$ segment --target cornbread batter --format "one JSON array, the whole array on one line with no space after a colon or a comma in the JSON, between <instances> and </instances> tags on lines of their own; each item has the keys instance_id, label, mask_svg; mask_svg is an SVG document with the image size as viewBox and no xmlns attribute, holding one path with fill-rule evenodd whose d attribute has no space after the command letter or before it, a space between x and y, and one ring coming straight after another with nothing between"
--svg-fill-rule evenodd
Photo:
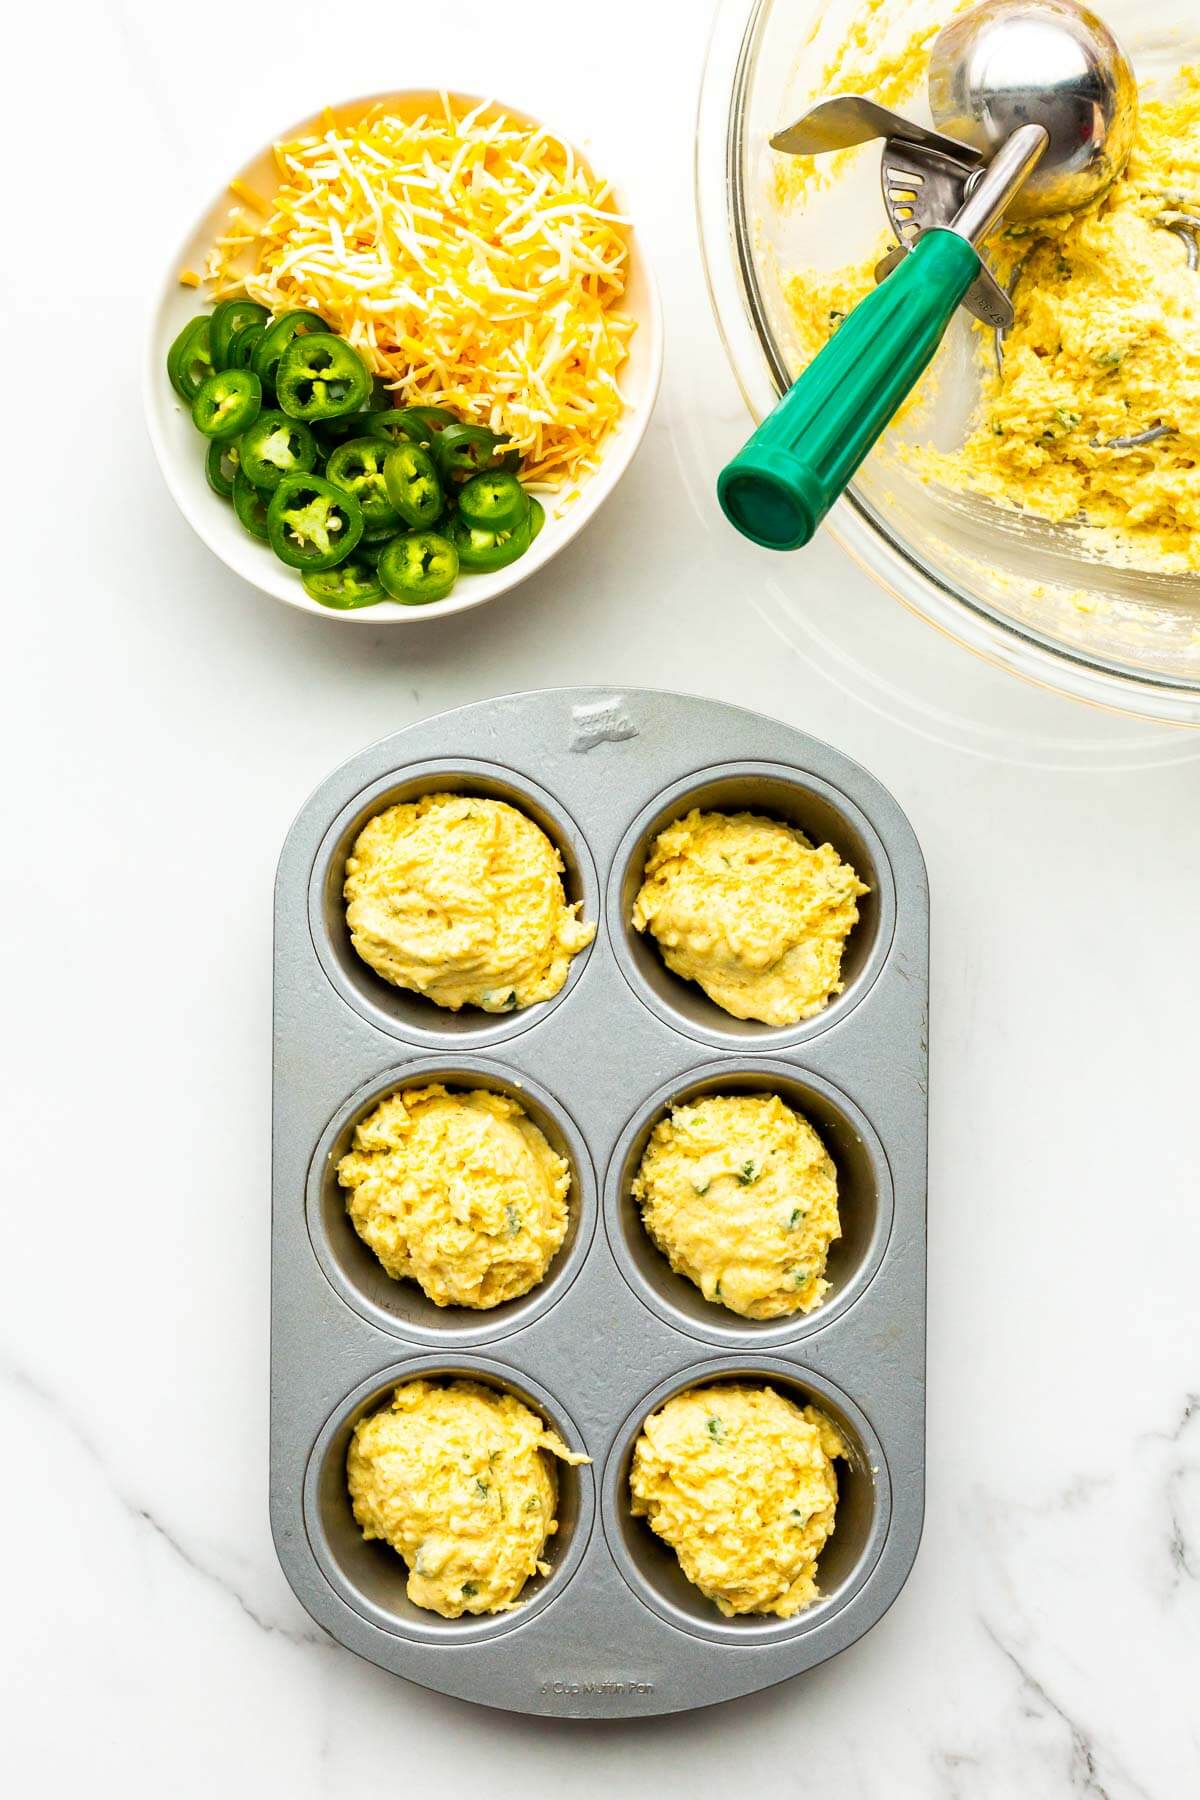
<instances>
[{"instance_id":1,"label":"cornbread batter","mask_svg":"<svg viewBox=\"0 0 1200 1800\"><path fill-rule=\"evenodd\" d=\"M517 1102L507 1096L483 1090L452 1093L438 1083L389 1095L355 1129L352 1149L338 1163L338 1180L348 1191L347 1210L356 1231L395 1280L413 1279L436 1305L487 1309L528 1292L541 1281L564 1239L568 1221L569 1167Z\"/></svg>"},{"instance_id":2,"label":"cornbread batter","mask_svg":"<svg viewBox=\"0 0 1200 1800\"><path fill-rule=\"evenodd\" d=\"M506 802L463 794L435 793L391 807L370 821L358 836L346 866L347 921L355 951L386 980L454 1011L471 1005L496 1014L523 1008L553 997L565 983L572 957L592 940L596 926L578 919L579 906L565 902L560 853L536 823Z\"/></svg>"},{"instance_id":3,"label":"cornbread batter","mask_svg":"<svg viewBox=\"0 0 1200 1800\"><path fill-rule=\"evenodd\" d=\"M1200 571L1200 273L1189 267L1188 246L1195 234L1176 235L1160 224L1186 212L1200 216L1200 69L1184 78L1182 95L1169 102L1142 102L1141 124L1128 170L1098 207L1030 231L1005 233L995 250L1000 280L1012 283L1015 323L1005 340L1003 374L988 377L978 419L961 450L948 458L926 450L917 464L929 477L1025 509L1054 522L1080 521L1102 532L1123 534L1156 568ZM1108 446L1163 424L1173 429L1151 445Z\"/></svg>"},{"instance_id":4,"label":"cornbread batter","mask_svg":"<svg viewBox=\"0 0 1200 1800\"><path fill-rule=\"evenodd\" d=\"M723 813L693 810L659 834L650 853L631 917L636 929L653 933L669 970L698 984L718 1006L735 1017L783 1027L814 1016L842 989L841 962L846 940L859 915L855 899L869 890L829 844L816 848L797 827L749 812Z\"/></svg>"},{"instance_id":5,"label":"cornbread batter","mask_svg":"<svg viewBox=\"0 0 1200 1800\"><path fill-rule=\"evenodd\" d=\"M1200 571L1200 273L1188 266L1200 221L1200 68L1184 68L1169 96L1141 93L1139 130L1127 169L1103 198L1078 214L1008 227L986 245L986 257L1003 286L1012 284L1015 323L1003 344L1003 370L997 373L992 333L977 326L982 395L963 442L948 453L920 443L895 447L895 453L925 479L949 489L980 494L1005 507L1085 529L1095 551L1113 560L1164 572ZM931 36L962 6L942 0L864 0L858 27L829 68L823 91L857 90L894 105L923 100ZM782 284L798 337L797 373L872 285L873 266L887 237L864 249L863 263L827 276L809 268L790 272ZM826 168L780 157L776 193L799 204L845 165L845 157L821 159ZM912 28L906 49L872 49L901 18ZM1150 444L1122 442L1163 425L1171 429Z\"/></svg>"},{"instance_id":6,"label":"cornbread batter","mask_svg":"<svg viewBox=\"0 0 1200 1800\"><path fill-rule=\"evenodd\" d=\"M730 1385L688 1391L671 1399L647 1419L635 1447L630 1476L632 1507L675 1552L685 1576L728 1617L755 1612L788 1618L818 1599L817 1561L835 1526L838 1486L832 1459L848 1453L832 1423L812 1407L801 1408L768 1386Z\"/></svg>"},{"instance_id":7,"label":"cornbread batter","mask_svg":"<svg viewBox=\"0 0 1200 1800\"><path fill-rule=\"evenodd\" d=\"M748 1318L768 1319L815 1308L830 1286L824 1275L829 1244L841 1235L836 1169L813 1127L775 1094L706 1097L675 1109L655 1126L631 1189L647 1231L674 1269L697 1285L706 1298Z\"/></svg>"},{"instance_id":8,"label":"cornbread batter","mask_svg":"<svg viewBox=\"0 0 1200 1800\"><path fill-rule=\"evenodd\" d=\"M550 1573L543 1551L557 1528L557 1478L551 1456L575 1465L589 1459L571 1452L532 1410L515 1397L464 1379L441 1384L416 1378L397 1387L388 1408L365 1418L355 1427L347 1458L347 1475L354 1516L365 1538L386 1541L408 1564L407 1596L415 1605L448 1618L509 1610L517 1604L528 1579Z\"/></svg>"}]
</instances>

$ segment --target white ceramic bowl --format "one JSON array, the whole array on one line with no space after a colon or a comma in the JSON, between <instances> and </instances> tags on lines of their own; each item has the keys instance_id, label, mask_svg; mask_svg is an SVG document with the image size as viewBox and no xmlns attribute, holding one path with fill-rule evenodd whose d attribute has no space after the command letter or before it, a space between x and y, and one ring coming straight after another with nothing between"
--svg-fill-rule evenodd
<instances>
[{"instance_id":1,"label":"white ceramic bowl","mask_svg":"<svg viewBox=\"0 0 1200 1800\"><path fill-rule=\"evenodd\" d=\"M269 145L240 169L231 172L215 198L188 232L168 266L152 311L144 376L146 410L151 439L168 488L188 523L220 559L248 582L278 600L332 621L353 624L411 624L468 610L509 591L544 566L587 525L626 470L649 423L660 381L663 355L663 321L657 286L635 234L631 232L629 278L621 308L638 322L620 378L626 409L618 427L603 441L598 469L582 483L574 500L541 494L548 515L542 532L520 561L492 573L463 573L445 600L411 608L388 601L354 612L324 608L306 593L298 573L279 562L268 546L245 533L230 505L209 489L204 468L206 444L166 378L166 352L186 320L208 304L204 293L179 284L181 268L200 270L233 202L227 180L236 175L259 192L272 193L276 180ZM405 90L364 97L333 107L339 118L351 117L384 100L405 111L438 98L425 90ZM291 138L319 125L313 117L277 132L273 141ZM463 107L476 103L474 96L451 94ZM529 119L520 109L502 106L512 116ZM614 183L617 207L623 211L620 186Z\"/></svg>"}]
</instances>

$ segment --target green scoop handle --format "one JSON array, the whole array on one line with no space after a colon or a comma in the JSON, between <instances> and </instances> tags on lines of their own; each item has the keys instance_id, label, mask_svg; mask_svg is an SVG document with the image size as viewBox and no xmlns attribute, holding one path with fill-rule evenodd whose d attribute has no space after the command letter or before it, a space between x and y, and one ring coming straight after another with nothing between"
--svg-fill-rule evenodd
<instances>
[{"instance_id":1,"label":"green scoop handle","mask_svg":"<svg viewBox=\"0 0 1200 1800\"><path fill-rule=\"evenodd\" d=\"M933 358L953 316L981 270L980 256L964 236L946 228L927 229L887 278L854 309L718 478L718 499L728 519L745 536L768 549L789 550L806 545Z\"/></svg>"}]
</instances>

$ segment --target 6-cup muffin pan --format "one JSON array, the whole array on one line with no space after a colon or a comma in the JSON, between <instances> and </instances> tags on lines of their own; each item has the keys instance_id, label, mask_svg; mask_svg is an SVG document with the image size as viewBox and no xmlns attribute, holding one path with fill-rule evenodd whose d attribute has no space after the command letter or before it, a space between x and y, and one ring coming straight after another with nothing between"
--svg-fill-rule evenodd
<instances>
[{"instance_id":1,"label":"6-cup muffin pan","mask_svg":"<svg viewBox=\"0 0 1200 1800\"><path fill-rule=\"evenodd\" d=\"M743 1695L799 1673L848 1647L881 1617L902 1587L916 1554L923 1517L928 901L922 854L903 812L874 778L840 753L774 720L715 702L655 691L566 689L504 697L429 719L367 749L334 772L304 806L284 845L276 888L272 1271L271 1520L285 1576L310 1615L351 1651L428 1688L513 1711L574 1717L621 1717L681 1711ZM383 982L351 948L341 896L347 855L365 822L389 805L437 790L500 797L534 818L562 852L566 894L598 928L554 999L516 1013L449 1012ZM571 1167L570 1230L540 1287L489 1311L435 1307L414 1283L391 1281L351 1228L335 1170L359 1120L396 1087L434 1081L512 1093ZM357 1530L346 1487L345 1456L355 1424L416 1375L467 1377L517 1394L591 1463L557 1467L560 1527L546 1548L550 1574L531 1581L514 1611L449 1620L411 1605L401 1558ZM823 1410L846 1440L835 1529L818 1562L819 1600L793 1618L725 1617L683 1575L673 1554L630 1509L628 1469L642 1421L669 1396L697 1385L749 1378ZM843 960L844 989L817 1017L783 1030L735 1020L667 970L652 939L634 932L629 913L653 836L692 807L762 812L797 824L815 844L829 842L869 886ZM650 1130L672 1104L709 1093L776 1092L815 1126L837 1167L843 1236L830 1250L827 1298L810 1313L758 1323L709 1302L648 1241L629 1190Z\"/></svg>"}]
</instances>

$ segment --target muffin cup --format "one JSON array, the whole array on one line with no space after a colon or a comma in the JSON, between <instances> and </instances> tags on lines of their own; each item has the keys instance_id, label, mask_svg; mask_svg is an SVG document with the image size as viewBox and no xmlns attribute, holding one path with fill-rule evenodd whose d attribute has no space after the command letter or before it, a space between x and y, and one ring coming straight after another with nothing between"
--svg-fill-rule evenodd
<instances>
[{"instance_id":1,"label":"muffin cup","mask_svg":"<svg viewBox=\"0 0 1200 1800\"><path fill-rule=\"evenodd\" d=\"M553 797L535 784L491 763L460 758L398 769L355 797L332 824L318 851L309 883L308 910L314 946L326 975L345 1000L378 1028L415 1043L474 1048L497 1042L529 1028L567 998L586 966L590 945L573 956L565 984L551 999L511 1013L493 1014L469 1005L454 1011L384 979L355 951L347 922L344 889L347 861L365 824L394 805L412 802L430 793L465 794L505 802L534 821L556 847L563 861L562 881L567 904L581 903L580 918L596 923L599 909L598 883L588 847L571 818Z\"/></svg>"},{"instance_id":2,"label":"muffin cup","mask_svg":"<svg viewBox=\"0 0 1200 1800\"><path fill-rule=\"evenodd\" d=\"M661 1384L636 1407L622 1427L604 1470L602 1497L603 1532L621 1572L638 1598L672 1626L709 1640L744 1647L777 1642L814 1631L847 1605L869 1576L881 1554L891 1514L890 1484L882 1448L868 1421L853 1401L817 1372L769 1358L703 1363ZM646 1518L631 1511L629 1481L635 1447L646 1419L679 1393L737 1383L765 1384L801 1407L813 1405L839 1430L849 1455L834 1460L838 1486L835 1528L818 1560L818 1597L810 1606L788 1619L748 1613L728 1618L684 1574L674 1550L652 1530Z\"/></svg>"},{"instance_id":3,"label":"muffin cup","mask_svg":"<svg viewBox=\"0 0 1200 1800\"><path fill-rule=\"evenodd\" d=\"M401 1067L371 1081L340 1108L321 1137L310 1169L306 1200L308 1225L314 1251L330 1282L344 1300L380 1329L427 1344L476 1343L500 1338L526 1325L556 1303L579 1271L594 1233L597 1211L595 1178L586 1142L559 1104L537 1084L512 1078L502 1067L478 1059L460 1058L453 1061L430 1059ZM541 1281L527 1293L487 1309L436 1305L413 1279L393 1279L355 1229L347 1212L348 1191L337 1180L337 1164L350 1148L356 1127L381 1101L403 1088L439 1085L462 1092L478 1088L514 1099L570 1168L567 1233Z\"/></svg>"},{"instance_id":4,"label":"muffin cup","mask_svg":"<svg viewBox=\"0 0 1200 1800\"><path fill-rule=\"evenodd\" d=\"M310 1544L324 1575L341 1598L370 1622L388 1632L444 1646L498 1636L531 1618L562 1591L579 1565L594 1518L594 1485L590 1465L572 1465L546 1451L555 1468L558 1484L558 1530L548 1539L544 1555L551 1573L534 1575L526 1584L517 1605L508 1611L449 1619L414 1604L405 1593L409 1570L403 1558L383 1541L365 1539L353 1515L346 1477L346 1459L354 1430L363 1418L386 1408L396 1387L417 1378L475 1381L502 1393L511 1393L541 1417L573 1452L583 1448L578 1432L559 1405L545 1392L496 1362L421 1359L385 1370L351 1393L330 1416L317 1439L305 1479L304 1506Z\"/></svg>"},{"instance_id":5,"label":"muffin cup","mask_svg":"<svg viewBox=\"0 0 1200 1800\"><path fill-rule=\"evenodd\" d=\"M613 1255L635 1294L669 1324L694 1336L760 1348L820 1331L857 1299L878 1269L886 1249L893 1212L891 1176L881 1142L866 1117L850 1099L820 1077L775 1061L750 1065L711 1064L661 1088L628 1124L610 1165L605 1188L605 1223ZM748 1319L705 1297L694 1281L676 1271L647 1232L631 1187L654 1128L674 1108L713 1095L775 1094L816 1129L837 1171L841 1236L830 1247L824 1275L831 1285L823 1300L810 1311L764 1320Z\"/></svg>"},{"instance_id":6,"label":"muffin cup","mask_svg":"<svg viewBox=\"0 0 1200 1800\"><path fill-rule=\"evenodd\" d=\"M637 996L675 1029L709 1043L744 1053L766 1053L800 1044L838 1024L867 992L886 959L895 925L895 889L885 850L867 816L848 798L815 774L761 763L743 763L703 770L672 785L652 801L632 824L619 849L607 896L608 925L618 963ZM720 813L753 812L799 828L816 848L828 842L870 889L857 900L859 918L846 940L841 967L841 988L814 1017L781 1027L735 1018L710 998L698 984L671 972L650 929L640 932L632 924L633 908L653 845L660 833L694 809Z\"/></svg>"}]
</instances>

